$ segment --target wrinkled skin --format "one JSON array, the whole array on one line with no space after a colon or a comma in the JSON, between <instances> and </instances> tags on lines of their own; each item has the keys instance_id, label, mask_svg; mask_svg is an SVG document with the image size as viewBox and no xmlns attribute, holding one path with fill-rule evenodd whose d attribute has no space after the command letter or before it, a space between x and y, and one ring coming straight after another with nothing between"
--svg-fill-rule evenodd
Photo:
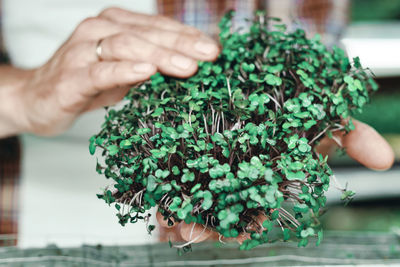
<instances>
[{"instance_id":1,"label":"wrinkled skin","mask_svg":"<svg viewBox=\"0 0 400 267\"><path fill-rule=\"evenodd\" d=\"M218 56L219 48L217 43L198 30L162 16L153 16L135 13L115 8L110 8L102 12L96 17L88 18L79 24L71 36L58 50L46 64L33 70L19 70L10 66L0 72L6 76L15 76L16 86L9 86L0 92L1 98L9 100L4 103L13 103L7 108L0 108L0 119L6 118L0 121L0 127L7 129L0 132L0 137L25 132L48 136L59 134L66 130L79 115L87 111L114 104L121 100L133 85L146 80L158 71L164 74L182 78L189 77L197 71L197 60L212 61ZM95 49L101 39L101 59L97 57Z\"/></svg>"}]
</instances>

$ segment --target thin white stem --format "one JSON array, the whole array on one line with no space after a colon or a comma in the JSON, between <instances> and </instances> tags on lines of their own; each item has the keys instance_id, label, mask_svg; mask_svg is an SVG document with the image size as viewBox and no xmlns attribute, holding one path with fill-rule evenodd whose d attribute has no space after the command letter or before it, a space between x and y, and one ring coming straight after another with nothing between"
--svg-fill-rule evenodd
<instances>
[{"instance_id":1,"label":"thin white stem","mask_svg":"<svg viewBox=\"0 0 400 267\"><path fill-rule=\"evenodd\" d=\"M340 137L338 137L334 135L333 134L332 139L339 145L337 146L343 147L342 141L338 138Z\"/></svg>"},{"instance_id":2,"label":"thin white stem","mask_svg":"<svg viewBox=\"0 0 400 267\"><path fill-rule=\"evenodd\" d=\"M123 204L122 208L122 212L120 213L123 217L125 214L125 208L127 201L127 199L126 199ZM128 214L129 212L129 205L128 207Z\"/></svg>"},{"instance_id":3,"label":"thin white stem","mask_svg":"<svg viewBox=\"0 0 400 267\"><path fill-rule=\"evenodd\" d=\"M192 110L191 108L189 111L189 118L188 116L190 126L192 126L191 118Z\"/></svg>"},{"instance_id":4,"label":"thin white stem","mask_svg":"<svg viewBox=\"0 0 400 267\"><path fill-rule=\"evenodd\" d=\"M217 126L216 132L219 132L220 124L220 122L221 116L218 112L216 116L217 116L217 125L216 128Z\"/></svg>"},{"instance_id":5,"label":"thin white stem","mask_svg":"<svg viewBox=\"0 0 400 267\"><path fill-rule=\"evenodd\" d=\"M211 114L212 120L211 134L213 135L215 132L215 121L214 117L215 111L212 105L210 105L212 112Z\"/></svg>"},{"instance_id":6,"label":"thin white stem","mask_svg":"<svg viewBox=\"0 0 400 267\"><path fill-rule=\"evenodd\" d=\"M207 122L205 114L203 114L203 117L205 130L207 134L208 137L209 135L209 134Z\"/></svg>"},{"instance_id":7,"label":"thin white stem","mask_svg":"<svg viewBox=\"0 0 400 267\"><path fill-rule=\"evenodd\" d=\"M218 234L219 235L218 239L219 237L219 242L224 243L222 244L226 244L227 243L222 240L223 237L224 236L219 233Z\"/></svg>"},{"instance_id":8,"label":"thin white stem","mask_svg":"<svg viewBox=\"0 0 400 267\"><path fill-rule=\"evenodd\" d=\"M164 99L164 96L167 91L168 90L164 90L161 95L160 98L163 99Z\"/></svg>"},{"instance_id":9,"label":"thin white stem","mask_svg":"<svg viewBox=\"0 0 400 267\"><path fill-rule=\"evenodd\" d=\"M230 82L228 78L226 78L228 91L229 97L231 102L232 92L231 94L231 89Z\"/></svg>"},{"instance_id":10,"label":"thin white stem","mask_svg":"<svg viewBox=\"0 0 400 267\"><path fill-rule=\"evenodd\" d=\"M283 217L284 216L295 225L298 227L299 225L300 227L300 223L297 221L298 220L294 218L293 215L292 215L284 209L282 208L278 210L280 211L278 212L282 212Z\"/></svg>"},{"instance_id":11,"label":"thin white stem","mask_svg":"<svg viewBox=\"0 0 400 267\"><path fill-rule=\"evenodd\" d=\"M284 228L281 222L279 221L281 220L277 220L280 226L282 231L284 231Z\"/></svg>"},{"instance_id":12,"label":"thin white stem","mask_svg":"<svg viewBox=\"0 0 400 267\"><path fill-rule=\"evenodd\" d=\"M270 97L270 98L275 104L277 106L280 108L281 108L281 106L277 100L269 94L268 93L264 93Z\"/></svg>"},{"instance_id":13,"label":"thin white stem","mask_svg":"<svg viewBox=\"0 0 400 267\"><path fill-rule=\"evenodd\" d=\"M241 122L239 118L238 121L234 124L230 130L232 131L237 130L241 128L240 125L241 127Z\"/></svg>"},{"instance_id":14,"label":"thin white stem","mask_svg":"<svg viewBox=\"0 0 400 267\"><path fill-rule=\"evenodd\" d=\"M325 133L330 127L331 126L327 126L325 129L312 139L309 143L310 144L311 144L324 134L325 134Z\"/></svg>"},{"instance_id":15,"label":"thin white stem","mask_svg":"<svg viewBox=\"0 0 400 267\"><path fill-rule=\"evenodd\" d=\"M189 236L189 240L193 239L192 238L193 232L196 225L196 223L193 223L193 225Z\"/></svg>"}]
</instances>

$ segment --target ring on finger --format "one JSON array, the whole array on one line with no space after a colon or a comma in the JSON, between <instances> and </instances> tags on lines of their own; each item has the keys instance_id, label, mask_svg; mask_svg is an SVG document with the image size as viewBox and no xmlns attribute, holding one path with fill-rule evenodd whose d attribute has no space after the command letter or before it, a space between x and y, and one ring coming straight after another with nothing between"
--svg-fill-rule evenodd
<instances>
[{"instance_id":1,"label":"ring on finger","mask_svg":"<svg viewBox=\"0 0 400 267\"><path fill-rule=\"evenodd\" d=\"M102 54L103 52L102 43L104 39L102 38L101 40L100 38L96 45L96 51L95 49L97 58L99 61L103 61Z\"/></svg>"}]
</instances>

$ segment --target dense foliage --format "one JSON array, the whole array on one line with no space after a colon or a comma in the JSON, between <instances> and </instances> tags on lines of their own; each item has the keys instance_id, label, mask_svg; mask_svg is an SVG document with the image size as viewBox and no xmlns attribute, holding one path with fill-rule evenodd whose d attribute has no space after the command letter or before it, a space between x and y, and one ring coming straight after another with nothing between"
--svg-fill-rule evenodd
<instances>
[{"instance_id":1,"label":"dense foliage","mask_svg":"<svg viewBox=\"0 0 400 267\"><path fill-rule=\"evenodd\" d=\"M142 219L148 219L147 211L154 206L166 217L175 221L196 222L216 231L226 237L235 237L245 232L250 233L252 237L241 245L241 249L249 249L260 244L282 239L297 238L300 246L306 246L309 236L318 236L318 244L323 236L317 219L326 201L324 193L328 188L332 173L325 158L315 152L314 148L320 139L335 130L352 130L351 120L343 126L340 118L347 118L355 111L359 111L368 100L368 92L377 88L376 84L362 68L358 60L352 65L341 49L335 48L329 52L317 37L311 40L307 39L303 30L286 33L285 25L258 12L248 32L241 33L232 31L231 19L232 13L227 14L220 23L220 40L223 50L215 63L201 62L197 74L187 79L179 79L156 74L150 81L135 87L127 97L127 104L119 109L109 109L101 132L90 139L90 151L93 155L97 147L101 147L105 162L96 166L98 172L115 181L114 188L105 190L99 197L117 208L119 220L122 225ZM267 218L263 223L255 219L261 213Z\"/></svg>"}]
</instances>

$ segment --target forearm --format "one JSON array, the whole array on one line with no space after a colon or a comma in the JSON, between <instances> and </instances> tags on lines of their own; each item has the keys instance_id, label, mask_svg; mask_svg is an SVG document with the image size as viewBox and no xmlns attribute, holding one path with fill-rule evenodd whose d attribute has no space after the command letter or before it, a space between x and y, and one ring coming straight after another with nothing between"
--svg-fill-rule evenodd
<instances>
[{"instance_id":1,"label":"forearm","mask_svg":"<svg viewBox=\"0 0 400 267\"><path fill-rule=\"evenodd\" d=\"M22 124L17 120L21 119L21 107L18 100L19 98L19 93L21 88L30 74L30 71L19 69L9 65L0 65L0 138L2 138L18 134L24 131L20 126Z\"/></svg>"}]
</instances>

